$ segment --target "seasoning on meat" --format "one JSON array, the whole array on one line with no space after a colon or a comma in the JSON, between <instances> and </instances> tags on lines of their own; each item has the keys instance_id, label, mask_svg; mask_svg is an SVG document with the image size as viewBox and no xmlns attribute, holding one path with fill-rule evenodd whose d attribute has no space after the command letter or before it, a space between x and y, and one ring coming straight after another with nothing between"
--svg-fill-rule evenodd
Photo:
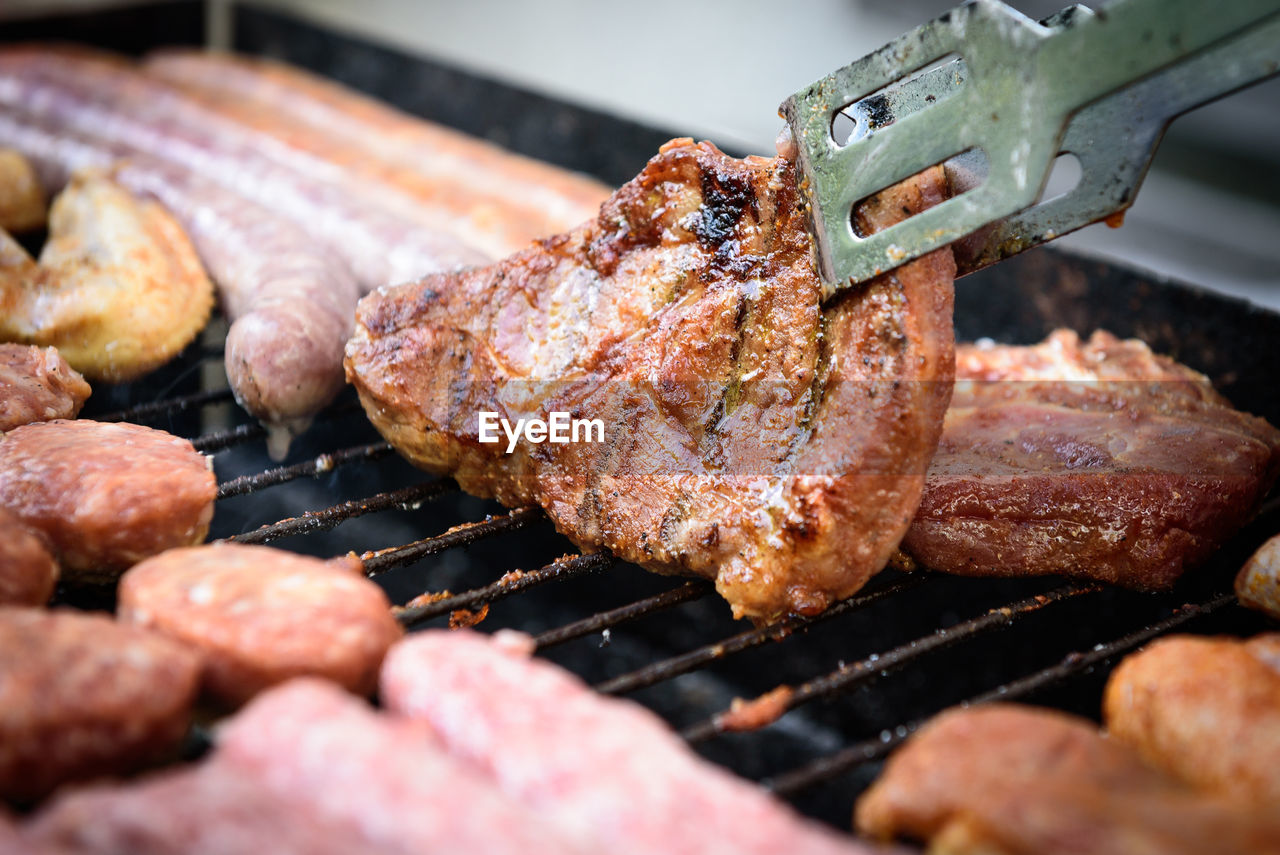
<instances>
[{"instance_id":1,"label":"seasoning on meat","mask_svg":"<svg viewBox=\"0 0 1280 855\"><path fill-rule=\"evenodd\" d=\"M383 669L379 696L389 710L425 723L455 756L492 776L508 800L530 806L541 816L580 829L597 841L596 851L624 855L661 852L670 855L751 855L755 853L856 853L866 849L805 820L755 786L700 758L661 719L636 703L599 696L568 671L534 658L511 641L497 642L470 631L425 631L413 635L390 650Z\"/></svg>"},{"instance_id":2,"label":"seasoning on meat","mask_svg":"<svg viewBox=\"0 0 1280 855\"><path fill-rule=\"evenodd\" d=\"M150 632L117 624L106 616L64 610L0 607L0 798L26 803L43 797L64 782L129 772L172 755L186 731L200 673L197 656L178 644Z\"/></svg>"},{"instance_id":3,"label":"seasoning on meat","mask_svg":"<svg viewBox=\"0 0 1280 855\"><path fill-rule=\"evenodd\" d=\"M43 348L31 345L0 343L0 433L30 422L74 418L91 392L89 384L66 361L54 347Z\"/></svg>"},{"instance_id":4,"label":"seasoning on meat","mask_svg":"<svg viewBox=\"0 0 1280 855\"><path fill-rule=\"evenodd\" d=\"M1173 636L1158 640L1139 653L1127 657L1111 675L1104 698L1104 721L1112 739L1135 749L1149 763L1203 790L1225 795L1238 802L1280 805L1280 634L1270 633L1247 639Z\"/></svg>"},{"instance_id":5,"label":"seasoning on meat","mask_svg":"<svg viewBox=\"0 0 1280 855\"><path fill-rule=\"evenodd\" d=\"M153 201L138 199L105 175L93 173L75 176L54 202L50 213L49 238L36 262L4 232L0 231L0 337L11 341L56 346L71 365L93 380L130 381L164 364L190 343L207 322L213 303L213 289L188 238L170 214Z\"/></svg>"},{"instance_id":6,"label":"seasoning on meat","mask_svg":"<svg viewBox=\"0 0 1280 855\"><path fill-rule=\"evenodd\" d=\"M52 595L59 576L59 567L44 537L29 527L10 511L0 507L0 605L15 605L38 606L47 603Z\"/></svg>"},{"instance_id":7,"label":"seasoning on meat","mask_svg":"<svg viewBox=\"0 0 1280 855\"><path fill-rule=\"evenodd\" d=\"M1241 605L1267 613L1272 617L1280 619L1280 534L1265 542L1248 560L1237 575L1235 582L1235 591Z\"/></svg>"},{"instance_id":8,"label":"seasoning on meat","mask_svg":"<svg viewBox=\"0 0 1280 855\"><path fill-rule=\"evenodd\" d=\"M221 703L239 705L266 688L295 676L312 675L327 678L358 694L372 694L383 655L403 632L390 612L390 603L380 587L363 576L359 559L343 558L327 561L265 546L216 544L169 550L136 565L120 579L118 617L125 622L153 629L198 649L203 654L205 691Z\"/></svg>"},{"instance_id":9,"label":"seasoning on meat","mask_svg":"<svg viewBox=\"0 0 1280 855\"><path fill-rule=\"evenodd\" d=\"M1143 764L1136 752L1104 736L1092 722L1055 711L999 703L941 713L891 756L880 778L858 801L854 820L861 831L882 839L906 837L928 843L930 852L966 855L1197 855L1208 852L1260 855L1280 851L1280 810L1201 793Z\"/></svg>"},{"instance_id":10,"label":"seasoning on meat","mask_svg":"<svg viewBox=\"0 0 1280 855\"><path fill-rule=\"evenodd\" d=\"M212 518L217 485L209 459L197 452L188 441L159 430L126 423L101 423L84 420L40 422L19 427L0 437L0 505L48 538L66 577L114 580L121 572L141 560L170 548L203 542Z\"/></svg>"},{"instance_id":11,"label":"seasoning on meat","mask_svg":"<svg viewBox=\"0 0 1280 855\"><path fill-rule=\"evenodd\" d=\"M1208 556L1250 518L1280 472L1280 432L1262 419L1234 410L1200 373L1151 352L1145 344L1098 331L1084 344L1072 331L1058 330L1040 344L1028 347L969 345L958 348L956 389L920 506L902 547L927 568L964 575L1021 576L1057 573L1111 582L1138 589L1165 589Z\"/></svg>"},{"instance_id":12,"label":"seasoning on meat","mask_svg":"<svg viewBox=\"0 0 1280 855\"><path fill-rule=\"evenodd\" d=\"M44 194L31 163L19 152L12 149L0 147L0 231L19 233L40 228L45 225L47 214Z\"/></svg>"},{"instance_id":13,"label":"seasoning on meat","mask_svg":"<svg viewBox=\"0 0 1280 855\"><path fill-rule=\"evenodd\" d=\"M335 163L354 176L406 193L426 208L447 214L439 224L468 243L499 259L528 246L533 240L566 231L594 217L610 191L603 184L544 162L516 155L478 138L406 114L331 81L268 59L185 49L168 49L145 58L142 71L176 86L189 97L289 145Z\"/></svg>"},{"instance_id":14,"label":"seasoning on meat","mask_svg":"<svg viewBox=\"0 0 1280 855\"><path fill-rule=\"evenodd\" d=\"M673 141L604 205L597 220L489 267L379 290L361 302L346 368L373 423L412 463L453 476L466 490L510 505L541 504L564 534L586 549L604 548L655 571L712 577L736 614L767 622L789 612L812 614L855 591L882 568L911 520L949 396L954 363L951 326L953 261L943 249L822 306L813 248L792 163L784 159L730 159L708 143ZM603 442L507 444L478 442L481 412L496 412L511 423L559 412L603 423ZM943 200L942 171L932 170L881 193L858 211L869 232Z\"/></svg>"}]
</instances>

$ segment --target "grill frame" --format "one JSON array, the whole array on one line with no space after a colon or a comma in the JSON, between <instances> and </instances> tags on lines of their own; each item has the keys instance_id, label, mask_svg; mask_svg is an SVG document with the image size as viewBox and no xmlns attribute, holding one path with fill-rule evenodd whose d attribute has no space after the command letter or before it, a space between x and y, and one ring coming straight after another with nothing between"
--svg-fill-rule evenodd
<instances>
[{"instance_id":1,"label":"grill frame","mask_svg":"<svg viewBox=\"0 0 1280 855\"><path fill-rule=\"evenodd\" d=\"M399 460L369 427L350 393L327 411L281 466L268 461L262 429L231 405L226 389L209 383L221 349L217 324L206 339L142 383L96 392L83 416L132 419L194 438L214 459L220 487L213 534L327 557L350 550L365 554L372 574L401 605L420 593L459 592L396 612L411 627L467 623L488 608L479 630L515 625L534 634L540 654L574 670L602 691L632 697L663 715L705 756L774 789L805 812L847 830L853 799L878 771L880 761L930 713L956 702L1020 698L1097 717L1102 679L1119 656L1170 630L1250 633L1275 624L1233 604L1229 579L1250 547L1280 528L1275 502L1201 570L1168 595L1142 595L1059 580L966 580L889 572L826 615L758 630L733 623L707 583L657 577L603 556L578 556L537 511L509 510L463 495L452 482L434 480ZM1280 424L1280 400L1268 395L1280 358L1262 345L1280 335L1280 317L1247 304L1088 258L1041 249L976 274L957 284L957 336L1030 343L1059 323L1086 334L1097 326L1142 340L1206 373L1236 405ZM311 68L426 116L616 183L629 178L670 134L579 108L335 34L280 14L235 7L234 46ZM798 707L765 729L751 733L724 732L715 723L734 697L754 698L782 684L791 684ZM81 605L111 607L110 591L62 588L58 598ZM114 47L110 29L93 31L94 40ZM200 3L171 4L200 14ZM128 14L111 26L129 31Z\"/></svg>"}]
</instances>

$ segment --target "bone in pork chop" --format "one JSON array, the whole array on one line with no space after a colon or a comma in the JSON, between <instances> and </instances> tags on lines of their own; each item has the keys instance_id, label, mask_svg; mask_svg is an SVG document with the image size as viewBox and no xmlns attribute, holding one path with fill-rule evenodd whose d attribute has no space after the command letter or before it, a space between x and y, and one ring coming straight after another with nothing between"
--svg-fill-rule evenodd
<instances>
[{"instance_id":1,"label":"bone in pork chop","mask_svg":"<svg viewBox=\"0 0 1280 855\"><path fill-rule=\"evenodd\" d=\"M789 612L813 614L858 589L883 566L911 520L950 394L954 360L951 321L954 266L949 250L939 250L822 306L813 246L792 163L785 159L731 159L709 144L678 140L666 145L641 173L607 201L597 219L491 266L379 290L361 303L345 366L372 421L402 454L424 468L452 475L468 491L513 505L539 503L568 537L586 549L604 548L655 571L712 577L737 615L767 621ZM603 442L516 444L479 442L479 414L494 411L509 422L561 412L604 422ZM943 200L944 178L936 168L891 188L859 207L861 231L877 231Z\"/></svg>"}]
</instances>

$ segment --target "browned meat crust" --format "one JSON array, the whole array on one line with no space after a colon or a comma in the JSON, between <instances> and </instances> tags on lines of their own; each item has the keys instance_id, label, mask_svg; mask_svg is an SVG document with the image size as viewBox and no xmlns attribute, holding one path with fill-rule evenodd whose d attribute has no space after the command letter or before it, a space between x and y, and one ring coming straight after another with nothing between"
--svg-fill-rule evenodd
<instances>
[{"instance_id":1,"label":"browned meat crust","mask_svg":"<svg viewBox=\"0 0 1280 855\"><path fill-rule=\"evenodd\" d=\"M30 422L74 418L91 392L89 385L78 372L71 368L55 348L8 343L0 345L0 433Z\"/></svg>"},{"instance_id":2,"label":"browned meat crust","mask_svg":"<svg viewBox=\"0 0 1280 855\"><path fill-rule=\"evenodd\" d=\"M119 625L106 616L59 610L0 607L0 798L18 801L37 800L65 781L129 772L170 755L185 734L198 683L199 663L196 656L181 645L144 630Z\"/></svg>"},{"instance_id":3,"label":"browned meat crust","mask_svg":"<svg viewBox=\"0 0 1280 855\"><path fill-rule=\"evenodd\" d=\"M169 548L200 543L208 533L217 488L209 459L195 451L190 442L158 430L131 424L57 420L24 425L0 437L0 505L49 538L66 576L114 578L134 563Z\"/></svg>"},{"instance_id":4,"label":"browned meat crust","mask_svg":"<svg viewBox=\"0 0 1280 855\"><path fill-rule=\"evenodd\" d=\"M856 590L886 563L914 512L949 394L954 362L951 327L953 263L948 249L932 254L822 307L813 250L791 163L781 159L730 159L708 143L676 140L604 205L597 220L490 267L381 290L361 302L346 368L372 421L399 451L421 467L452 474L467 490L512 505L540 503L564 533L585 549L604 548L653 570L707 575L739 615L767 621L787 612L814 613ZM521 444L514 451L477 441L479 411L495 411L511 421L557 411L604 422L604 442ZM868 232L880 229L943 199L942 173L936 169L888 190L859 212Z\"/></svg>"},{"instance_id":5,"label":"browned meat crust","mask_svg":"<svg viewBox=\"0 0 1280 855\"><path fill-rule=\"evenodd\" d=\"M956 389L920 507L902 546L927 568L965 575L1024 576L1056 573L1101 580L1141 589L1167 589L1247 521L1280 473L1280 432L1263 420L1232 409L1203 375L1151 352L1144 344L1098 332L1083 344L1073 332L1060 330L1035 347L963 346L958 349Z\"/></svg>"},{"instance_id":6,"label":"browned meat crust","mask_svg":"<svg viewBox=\"0 0 1280 855\"><path fill-rule=\"evenodd\" d=\"M380 587L362 576L362 564L355 558L326 561L264 546L221 544L169 550L134 566L120 579L118 617L123 621L154 629L202 651L205 663L204 688L216 701L237 706L271 685L302 675L323 676L359 694L372 694L385 650L403 634Z\"/></svg>"},{"instance_id":7,"label":"browned meat crust","mask_svg":"<svg viewBox=\"0 0 1280 855\"><path fill-rule=\"evenodd\" d=\"M1244 802L1280 805L1280 655L1280 634L1266 634L1248 640L1178 636L1162 639L1123 661L1110 678L1104 700L1105 723L1114 740L1132 746L1151 764L1193 785Z\"/></svg>"},{"instance_id":8,"label":"browned meat crust","mask_svg":"<svg viewBox=\"0 0 1280 855\"><path fill-rule=\"evenodd\" d=\"M43 227L46 220L46 208L44 194L32 165L21 153L7 148L0 148L0 229L12 233L18 233Z\"/></svg>"},{"instance_id":9,"label":"browned meat crust","mask_svg":"<svg viewBox=\"0 0 1280 855\"><path fill-rule=\"evenodd\" d=\"M949 710L933 720L891 757L880 779L858 801L855 818L858 829L884 839L901 836L931 843L930 851L952 855L1197 855L1208 852L1275 853L1280 845L1280 810L1199 793L1145 765L1134 751L1103 736L1091 722L1054 711L1008 705L986 705L978 708Z\"/></svg>"},{"instance_id":10,"label":"browned meat crust","mask_svg":"<svg viewBox=\"0 0 1280 855\"><path fill-rule=\"evenodd\" d=\"M59 575L59 568L44 537L26 525L13 513L0 506L0 605L43 605L51 597Z\"/></svg>"},{"instance_id":11,"label":"browned meat crust","mask_svg":"<svg viewBox=\"0 0 1280 855\"><path fill-rule=\"evenodd\" d=\"M1280 534L1265 542L1248 560L1237 575L1235 582L1235 592L1242 605L1264 612L1280 620Z\"/></svg>"}]
</instances>

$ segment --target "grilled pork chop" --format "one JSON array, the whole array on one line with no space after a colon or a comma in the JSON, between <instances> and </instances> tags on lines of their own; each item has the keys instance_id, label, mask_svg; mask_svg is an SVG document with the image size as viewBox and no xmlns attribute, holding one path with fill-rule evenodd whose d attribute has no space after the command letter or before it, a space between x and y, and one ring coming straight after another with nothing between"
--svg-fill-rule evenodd
<instances>
[{"instance_id":1,"label":"grilled pork chop","mask_svg":"<svg viewBox=\"0 0 1280 855\"><path fill-rule=\"evenodd\" d=\"M812 614L856 590L883 566L911 520L940 431L954 372L951 253L942 249L822 306L811 237L796 183L796 168L788 159L730 158L710 144L676 139L603 205L597 219L491 266L382 289L361 302L345 366L372 421L399 451L420 467L454 476L466 490L511 505L540 504L563 532L584 549L604 548L655 571L712 577L737 616L769 621L789 612ZM481 412L497 413L511 423L556 412L603 422L603 442L535 443L479 442ZM861 232L878 231L942 200L945 183L937 168L889 189L859 207Z\"/></svg>"}]
</instances>

